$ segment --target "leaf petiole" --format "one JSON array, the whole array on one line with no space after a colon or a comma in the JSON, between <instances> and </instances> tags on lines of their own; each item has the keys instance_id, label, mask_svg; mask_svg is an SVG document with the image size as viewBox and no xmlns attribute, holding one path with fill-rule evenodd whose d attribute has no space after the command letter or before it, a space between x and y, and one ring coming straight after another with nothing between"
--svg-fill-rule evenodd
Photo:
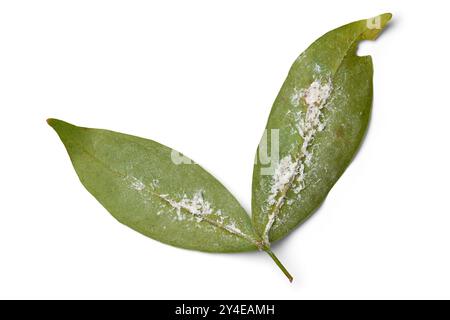
<instances>
[{"instance_id":1,"label":"leaf petiole","mask_svg":"<svg viewBox=\"0 0 450 320\"><path fill-rule=\"evenodd\" d=\"M291 283L293 282L293 277L283 265L273 252L268 248L264 249L264 250L273 260L281 270L286 276Z\"/></svg>"}]
</instances>

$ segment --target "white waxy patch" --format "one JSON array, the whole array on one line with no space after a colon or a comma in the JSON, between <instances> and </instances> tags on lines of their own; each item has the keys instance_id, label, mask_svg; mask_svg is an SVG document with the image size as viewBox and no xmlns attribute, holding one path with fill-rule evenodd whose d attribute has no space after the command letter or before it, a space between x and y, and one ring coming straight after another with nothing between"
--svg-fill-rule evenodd
<instances>
[{"instance_id":1,"label":"white waxy patch","mask_svg":"<svg viewBox=\"0 0 450 320\"><path fill-rule=\"evenodd\" d=\"M264 233L263 237L265 242L269 244L269 233L274 223L279 210L285 201L286 195L286 187L292 184L292 180L296 175L298 171L299 161L293 161L291 155L287 155L280 161L276 170L272 178L272 184L268 201L269 208L273 207L269 215L269 217Z\"/></svg>"},{"instance_id":2,"label":"white waxy patch","mask_svg":"<svg viewBox=\"0 0 450 320\"><path fill-rule=\"evenodd\" d=\"M322 121L322 109L325 105L332 91L331 80L323 84L319 80L314 80L308 88L299 90L295 89L291 97L291 101L294 106L299 106L300 99L304 99L307 106L306 112L299 111L296 118L297 126L298 131L303 140L299 157L294 161L291 155L285 156L280 162L272 178L272 183L270 193L268 199L268 204L271 205L275 204L277 195L289 184L293 182L295 176L300 185L294 190L298 194L304 187L303 183L305 174L304 173L305 165L310 166L312 159L312 153L310 149L313 140L316 134L324 129L325 125Z\"/></svg>"},{"instance_id":3,"label":"white waxy patch","mask_svg":"<svg viewBox=\"0 0 450 320\"><path fill-rule=\"evenodd\" d=\"M200 218L205 215L209 215L213 213L211 205L208 201L204 200L202 191L197 191L192 198L188 198L185 194L180 201L176 201L170 198L166 195L161 195L161 197L167 201L171 206L175 208L177 212L178 220L184 220L184 216L181 211L183 209L196 216Z\"/></svg>"},{"instance_id":4,"label":"white waxy patch","mask_svg":"<svg viewBox=\"0 0 450 320\"><path fill-rule=\"evenodd\" d=\"M317 80L313 81L308 89L302 91L302 97L307 105L307 109L305 114L300 113L298 124L298 132L303 139L303 143L301 149L301 153L300 160L303 160L308 167L311 163L312 157L312 153L309 149L317 132L323 131L325 127L325 123L322 120L322 110L326 104L332 90L331 80L323 84Z\"/></svg>"},{"instance_id":5,"label":"white waxy patch","mask_svg":"<svg viewBox=\"0 0 450 320\"><path fill-rule=\"evenodd\" d=\"M220 209L215 210L210 202L204 199L202 190L195 192L191 199L185 193L179 202L173 199L167 194L159 194L154 191L159 187L159 180L153 179L149 188L139 179L133 176L128 175L123 179L128 182L131 189L141 192L141 194L151 194L158 197L166 202L176 210L176 220L181 221L188 219L199 223L205 221L230 233L245 239L250 242L254 243L259 249L260 243L246 234L238 228L235 222ZM156 211L156 215L159 216L164 212L164 206L160 206L160 210Z\"/></svg>"},{"instance_id":6,"label":"white waxy patch","mask_svg":"<svg viewBox=\"0 0 450 320\"><path fill-rule=\"evenodd\" d=\"M323 106L324 103L328 98L331 92L332 86L331 88L331 83L329 80L327 83L323 84L318 80L314 80L316 81L313 81L308 89L303 91L303 96L308 106L309 107L314 105L315 106Z\"/></svg>"},{"instance_id":7,"label":"white waxy patch","mask_svg":"<svg viewBox=\"0 0 450 320\"><path fill-rule=\"evenodd\" d=\"M234 222L232 222L224 226L225 229L230 232L238 235L245 238L248 238L248 236L243 233L236 225Z\"/></svg>"},{"instance_id":8,"label":"white waxy patch","mask_svg":"<svg viewBox=\"0 0 450 320\"><path fill-rule=\"evenodd\" d=\"M290 97L290 101L293 106L296 107L300 104L300 100L301 100L303 92L300 90L294 89L294 91L292 95ZM290 111L291 110L287 111L290 112Z\"/></svg>"},{"instance_id":9,"label":"white waxy patch","mask_svg":"<svg viewBox=\"0 0 450 320\"><path fill-rule=\"evenodd\" d=\"M316 73L320 73L322 70L321 66L319 64L315 64L314 66L314 70Z\"/></svg>"},{"instance_id":10,"label":"white waxy patch","mask_svg":"<svg viewBox=\"0 0 450 320\"><path fill-rule=\"evenodd\" d=\"M328 100L332 90L331 79L324 83L318 80L314 80L307 89L295 89L290 98L291 103L294 107L298 107L303 99L306 105L306 112L298 111L295 117L298 132L303 140L298 157L294 160L290 154L284 157L280 162L273 176L269 196L267 200L269 212L269 217L264 234L264 240L268 242L269 233L281 208L285 202L288 189L295 184L294 192L300 197L300 193L305 187L305 166L310 166L313 158L313 154L311 148L315 135L324 129L325 125L322 120L322 110L325 106ZM287 201L287 205L293 205L292 199Z\"/></svg>"},{"instance_id":11,"label":"white waxy patch","mask_svg":"<svg viewBox=\"0 0 450 320\"><path fill-rule=\"evenodd\" d=\"M273 205L276 201L276 197L280 192L290 181L297 171L297 163L293 161L290 155L289 155L281 159L276 169L272 178L272 184L268 201L269 205Z\"/></svg>"},{"instance_id":12,"label":"white waxy patch","mask_svg":"<svg viewBox=\"0 0 450 320\"><path fill-rule=\"evenodd\" d=\"M137 182L134 182L132 186L133 186L134 189L138 191L143 191L141 190L145 189L145 187L144 183L140 181L135 181Z\"/></svg>"},{"instance_id":13,"label":"white waxy patch","mask_svg":"<svg viewBox=\"0 0 450 320\"><path fill-rule=\"evenodd\" d=\"M154 179L153 178L152 183L151 185L153 189L157 189L159 187L159 183L160 183L158 179Z\"/></svg>"},{"instance_id":14,"label":"white waxy patch","mask_svg":"<svg viewBox=\"0 0 450 320\"><path fill-rule=\"evenodd\" d=\"M180 201L176 201L168 197L168 195L161 195L160 197L169 203L172 207L176 209L177 215L177 219L180 221L186 220L186 216L182 210L186 211L194 216L196 222L206 221L217 227L224 229L230 233L246 239L251 242L255 243L256 247L260 244L243 232L237 227L236 222L232 220L227 216L223 214L222 209L214 210L210 202L206 201L203 196L203 191L197 191L192 198L188 198L185 194ZM214 213L214 217L207 218ZM227 223L224 221L230 221Z\"/></svg>"},{"instance_id":15,"label":"white waxy patch","mask_svg":"<svg viewBox=\"0 0 450 320\"><path fill-rule=\"evenodd\" d=\"M141 180L136 178L137 177L131 176L127 176L125 179L130 182L130 186L133 190L140 191L144 190L146 186Z\"/></svg>"},{"instance_id":16,"label":"white waxy patch","mask_svg":"<svg viewBox=\"0 0 450 320\"><path fill-rule=\"evenodd\" d=\"M296 178L297 184L298 185L294 188L294 192L297 193L300 200L300 193L305 187L305 181L304 183L305 177L305 172L304 174L305 164L301 161L300 160Z\"/></svg>"}]
</instances>

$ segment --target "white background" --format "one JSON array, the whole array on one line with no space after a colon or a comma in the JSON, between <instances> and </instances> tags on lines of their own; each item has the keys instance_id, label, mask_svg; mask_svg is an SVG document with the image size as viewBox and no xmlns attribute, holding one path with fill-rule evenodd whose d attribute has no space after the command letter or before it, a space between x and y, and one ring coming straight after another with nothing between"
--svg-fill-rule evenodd
<instances>
[{"instance_id":1,"label":"white background","mask_svg":"<svg viewBox=\"0 0 450 320\"><path fill-rule=\"evenodd\" d=\"M449 132L448 74L450 66L448 40L449 13L446 1L209 1L90 1L1 1L0 8L0 134L2 144L0 163L0 298L104 298L199 299L428 298L450 298ZM346 23L390 11L395 15L391 27L375 42L360 44L360 54L372 54L375 66L373 115L368 135L356 159L330 193L325 203L313 218L274 248L296 279L291 285L264 253L226 255L198 253L171 247L149 239L116 222L80 184L61 142L44 120L51 116L84 126L104 128L150 138L182 151L205 167L229 187L246 208L250 208L252 163L272 103L294 59L313 41L327 31Z\"/></svg>"}]
</instances>

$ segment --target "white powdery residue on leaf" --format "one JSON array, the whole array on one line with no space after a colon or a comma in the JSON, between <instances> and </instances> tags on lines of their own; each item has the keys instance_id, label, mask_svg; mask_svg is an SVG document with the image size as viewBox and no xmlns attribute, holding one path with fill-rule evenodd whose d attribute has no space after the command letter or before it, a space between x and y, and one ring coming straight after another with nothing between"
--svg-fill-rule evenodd
<instances>
[{"instance_id":1,"label":"white powdery residue on leaf","mask_svg":"<svg viewBox=\"0 0 450 320\"><path fill-rule=\"evenodd\" d=\"M235 222L232 222L224 226L225 229L230 232L241 236L242 237L247 238L248 236L243 233L236 225Z\"/></svg>"},{"instance_id":2,"label":"white powdery residue on leaf","mask_svg":"<svg viewBox=\"0 0 450 320\"><path fill-rule=\"evenodd\" d=\"M203 191L200 190L196 192L192 198L188 198L185 194L180 201L176 201L170 198L166 195L161 195L162 198L166 200L169 204L177 210L177 216L180 221L184 220L184 216L181 211L182 208L197 217L201 219L201 216L205 215L209 215L213 213L210 203L203 198Z\"/></svg>"},{"instance_id":3,"label":"white powdery residue on leaf","mask_svg":"<svg viewBox=\"0 0 450 320\"><path fill-rule=\"evenodd\" d=\"M313 106L311 105L319 106L319 108L323 107L329 97L331 93L332 89L331 79L329 79L324 85L318 79L312 82L308 89L304 90L304 97L308 107Z\"/></svg>"},{"instance_id":4,"label":"white powdery residue on leaf","mask_svg":"<svg viewBox=\"0 0 450 320\"><path fill-rule=\"evenodd\" d=\"M281 159L272 177L272 183L268 200L268 204L271 205L275 204L277 195L284 189L287 184L289 184L292 178L296 174L297 166L297 162L293 161L291 156L288 155Z\"/></svg>"},{"instance_id":5,"label":"white powdery residue on leaf","mask_svg":"<svg viewBox=\"0 0 450 320\"><path fill-rule=\"evenodd\" d=\"M298 167L296 181L297 181L297 185L294 189L294 192L297 193L300 200L300 193L305 187L305 174L304 169L305 171L305 164L301 161L299 161L299 165Z\"/></svg>"},{"instance_id":6,"label":"white powdery residue on leaf","mask_svg":"<svg viewBox=\"0 0 450 320\"><path fill-rule=\"evenodd\" d=\"M176 209L178 221L183 221L190 218L186 214L182 212L182 209L186 211L192 215L196 222L200 222L205 221L230 233L245 239L255 244L255 246L259 247L259 243L254 239L247 235L237 227L236 222L226 215L220 209L216 210L212 210L212 205L204 199L202 190L196 192L192 198L188 198L185 194L179 202L172 199L167 195L160 195L160 197L170 204L174 208ZM212 218L211 215L215 215ZM226 224L225 221L229 221Z\"/></svg>"},{"instance_id":7,"label":"white powdery residue on leaf","mask_svg":"<svg viewBox=\"0 0 450 320\"><path fill-rule=\"evenodd\" d=\"M134 186L132 187L138 191L143 191L141 190L145 189L145 186L143 182L141 181L135 181L132 186Z\"/></svg>"},{"instance_id":8,"label":"white powdery residue on leaf","mask_svg":"<svg viewBox=\"0 0 450 320\"><path fill-rule=\"evenodd\" d=\"M316 63L314 66L314 70L315 72L320 74L322 70L322 67L318 64Z\"/></svg>"},{"instance_id":9,"label":"white powdery residue on leaf","mask_svg":"<svg viewBox=\"0 0 450 320\"><path fill-rule=\"evenodd\" d=\"M263 237L266 243L269 243L269 233L274 223L279 210L284 203L286 196L286 192L288 187L296 176L299 168L300 162L298 161L293 161L291 155L288 155L281 159L278 165L272 178L272 182L270 192L268 199L268 202L270 212L264 233Z\"/></svg>"},{"instance_id":10,"label":"white powdery residue on leaf","mask_svg":"<svg viewBox=\"0 0 450 320\"><path fill-rule=\"evenodd\" d=\"M145 185L141 180L133 176L128 176L124 178L129 182L130 186L133 190L140 191L144 190L146 186Z\"/></svg>"},{"instance_id":11,"label":"white powdery residue on leaf","mask_svg":"<svg viewBox=\"0 0 450 320\"><path fill-rule=\"evenodd\" d=\"M307 106L306 114L299 112L298 123L298 131L303 140L303 143L301 147L301 158L304 158L305 164L309 166L311 164L312 154L308 149L310 146L315 135L319 132L324 130L325 126L324 122L322 120L322 109L326 104L331 93L332 89L331 81L330 80L324 84L317 80L316 80L311 83L308 89L301 90L301 96L304 100Z\"/></svg>"},{"instance_id":12,"label":"white powdery residue on leaf","mask_svg":"<svg viewBox=\"0 0 450 320\"><path fill-rule=\"evenodd\" d=\"M297 89L298 88L294 88L294 91L290 97L290 101L293 106L296 107L300 104L300 101L302 97L303 93L302 91Z\"/></svg>"},{"instance_id":13,"label":"white powdery residue on leaf","mask_svg":"<svg viewBox=\"0 0 450 320\"><path fill-rule=\"evenodd\" d=\"M290 98L291 104L295 107L299 107L302 98L307 106L306 113L299 110L294 118L296 122L298 131L303 140L298 157L294 160L291 155L285 156L280 162L272 178L272 182L270 192L267 200L269 213L268 219L263 238L268 244L269 240L269 233L282 206L284 205L289 187L294 186L293 190L298 196L297 200L301 197L300 193L305 187L305 166L310 166L313 155L310 149L314 138L316 134L324 129L325 125L322 121L322 110L327 103L332 90L331 79L323 84L318 80L314 80L307 89L299 89L295 88L293 93ZM293 201L288 199L287 204L292 205Z\"/></svg>"},{"instance_id":14,"label":"white powdery residue on leaf","mask_svg":"<svg viewBox=\"0 0 450 320\"><path fill-rule=\"evenodd\" d=\"M159 186L160 181L157 179L153 179L152 182L151 186L153 190L154 189L157 189Z\"/></svg>"}]
</instances>

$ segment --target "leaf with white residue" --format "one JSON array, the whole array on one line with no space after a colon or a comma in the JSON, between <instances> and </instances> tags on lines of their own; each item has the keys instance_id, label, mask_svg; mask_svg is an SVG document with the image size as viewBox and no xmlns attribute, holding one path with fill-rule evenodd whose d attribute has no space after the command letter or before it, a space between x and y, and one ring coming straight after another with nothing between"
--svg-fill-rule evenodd
<instances>
[{"instance_id":1,"label":"leaf with white residue","mask_svg":"<svg viewBox=\"0 0 450 320\"><path fill-rule=\"evenodd\" d=\"M272 242L282 238L310 216L321 204L332 187L352 160L361 142L367 128L372 102L372 62L370 56L360 57L355 54L359 41L375 39L391 18L391 14L384 14L375 18L354 22L329 32L313 43L294 63L275 101L266 126L266 132L258 150L253 176L252 208L253 224L267 246ZM271 166L267 167L269 155L272 161Z\"/></svg>"},{"instance_id":2,"label":"leaf with white residue","mask_svg":"<svg viewBox=\"0 0 450 320\"><path fill-rule=\"evenodd\" d=\"M77 127L59 120L51 119L48 122L56 131L65 145L80 180L90 193L119 221L137 231L152 238L171 245L184 248L210 252L236 252L254 250L260 247L259 238L255 234L249 217L245 211L223 185L198 165L173 150L153 141L110 131ZM184 157L181 164L179 158Z\"/></svg>"},{"instance_id":3,"label":"leaf with white residue","mask_svg":"<svg viewBox=\"0 0 450 320\"><path fill-rule=\"evenodd\" d=\"M238 252L256 250L265 250L292 281L291 277L271 251L263 245L259 237L255 232L249 216L227 189L203 168L186 157L171 149L156 142L142 138L105 130L78 127L56 119L49 119L48 124L55 129L67 149L75 169L83 185L118 221L151 238L177 247L208 252Z\"/></svg>"},{"instance_id":4,"label":"leaf with white residue","mask_svg":"<svg viewBox=\"0 0 450 320\"><path fill-rule=\"evenodd\" d=\"M311 45L295 62L273 106L262 142L258 150L258 160L254 168L252 203L253 223L245 211L225 187L201 167L177 152L154 141L105 130L78 127L56 119L47 120L63 141L82 184L118 221L151 238L177 247L208 252L238 252L256 250L265 250L289 279L293 279L270 249L270 243L283 237L314 212L353 158L367 127L372 100L372 65L370 57L359 57L355 53L359 41L376 37L392 17L389 13L371 19L358 21L329 32Z\"/></svg>"}]
</instances>

